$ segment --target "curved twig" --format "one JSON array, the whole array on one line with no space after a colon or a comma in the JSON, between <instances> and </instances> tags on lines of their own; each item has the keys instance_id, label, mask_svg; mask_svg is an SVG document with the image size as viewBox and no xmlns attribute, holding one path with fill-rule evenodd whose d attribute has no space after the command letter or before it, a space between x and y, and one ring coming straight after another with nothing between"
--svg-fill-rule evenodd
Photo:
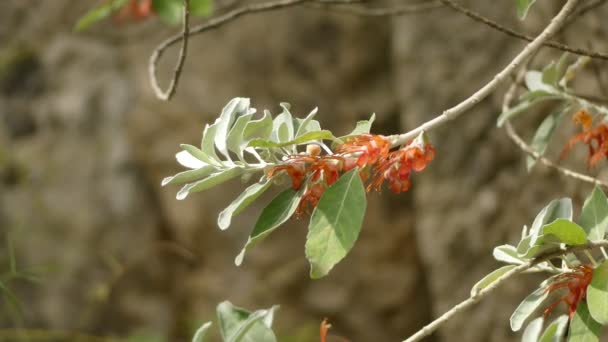
<instances>
[{"instance_id":1,"label":"curved twig","mask_svg":"<svg viewBox=\"0 0 608 342\"><path fill-rule=\"evenodd\" d=\"M434 1L428 1L428 2L383 8L357 7L337 7L329 6L332 4L327 2L311 3L307 7L332 11L359 16L373 17L397 16L422 12L440 8L444 6L440 2Z\"/></svg>"},{"instance_id":2,"label":"curved twig","mask_svg":"<svg viewBox=\"0 0 608 342\"><path fill-rule=\"evenodd\" d=\"M523 34L508 27L504 26L465 7L451 0L439 0L445 5L465 15L474 20L484 24L492 28L515 38L528 41L530 42L534 40L534 37ZM608 54L574 47L554 41L545 41L543 45L563 51L565 51L580 55L588 56L594 58L608 60Z\"/></svg>"},{"instance_id":3,"label":"curved twig","mask_svg":"<svg viewBox=\"0 0 608 342\"><path fill-rule=\"evenodd\" d=\"M441 114L410 131L404 134L389 136L392 146L399 146L413 139L422 132L430 130L442 125L456 118L470 109L493 92L496 88L516 71L523 62L524 62L534 53L552 36L557 32L564 23L569 14L571 13L579 2L579 0L569 0L562 8L558 14L554 17L546 28L531 42L501 71L495 75L493 79L469 97L455 106L446 110Z\"/></svg>"},{"instance_id":4,"label":"curved twig","mask_svg":"<svg viewBox=\"0 0 608 342\"><path fill-rule=\"evenodd\" d=\"M461 302L407 339L403 342L414 342L419 341L430 335L451 318L457 314L473 306L495 290L501 285L516 275L521 273L531 268L540 263L571 253L579 251L586 251L590 249L597 248L608 247L608 240L600 240L602 241L589 242L583 245L574 246L564 249L558 248L543 254L516 267L505 273L489 286L483 289L476 294Z\"/></svg>"},{"instance_id":5,"label":"curved twig","mask_svg":"<svg viewBox=\"0 0 608 342\"><path fill-rule=\"evenodd\" d=\"M182 38L182 44L177 62L169 85L166 91L162 90L156 77L156 68L158 60L160 59L165 49L166 48L156 48L153 52L150 58L149 71L151 84L156 96L163 101L169 101L175 93L187 54L188 42L188 38L190 33L189 24L189 0L183 0L183 17L182 19L183 23L181 36ZM162 43L159 47L162 47Z\"/></svg>"}]
</instances>

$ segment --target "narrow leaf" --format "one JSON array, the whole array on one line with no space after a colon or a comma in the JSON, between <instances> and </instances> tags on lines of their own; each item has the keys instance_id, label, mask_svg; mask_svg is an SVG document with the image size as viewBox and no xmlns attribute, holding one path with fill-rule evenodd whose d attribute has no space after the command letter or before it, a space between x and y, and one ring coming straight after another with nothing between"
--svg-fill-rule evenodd
<instances>
[{"instance_id":1,"label":"narrow leaf","mask_svg":"<svg viewBox=\"0 0 608 342\"><path fill-rule=\"evenodd\" d=\"M529 10L536 0L516 0L517 12L519 19L524 20Z\"/></svg>"},{"instance_id":2,"label":"narrow leaf","mask_svg":"<svg viewBox=\"0 0 608 342\"><path fill-rule=\"evenodd\" d=\"M299 191L288 189L282 192L271 201L268 206L264 208L253 229L244 247L236 258L234 263L238 266L241 266L246 251L250 249L288 220L295 212L305 189L303 186Z\"/></svg>"},{"instance_id":3,"label":"narrow leaf","mask_svg":"<svg viewBox=\"0 0 608 342\"><path fill-rule=\"evenodd\" d=\"M302 119L296 118L295 124L296 122L297 126L297 127L295 135L296 138L308 132L315 131L318 129L315 129L318 124L318 122L312 119L316 116L318 110L317 106L309 113L305 119ZM317 123L317 125L311 125L312 121Z\"/></svg>"},{"instance_id":4,"label":"narrow leaf","mask_svg":"<svg viewBox=\"0 0 608 342\"><path fill-rule=\"evenodd\" d=\"M218 221L218 226L223 230L227 229L230 225L232 216L235 216L243 210L252 203L269 188L272 183L269 179L264 182L260 183L255 183L250 186L246 189L227 207L219 214Z\"/></svg>"},{"instance_id":5,"label":"narrow leaf","mask_svg":"<svg viewBox=\"0 0 608 342\"><path fill-rule=\"evenodd\" d=\"M214 124L210 125L206 125L204 130L201 145L201 150L205 156L209 159L214 161L217 163L222 163L217 155L215 147L215 142L214 142L217 131L218 125L217 119Z\"/></svg>"},{"instance_id":6,"label":"narrow leaf","mask_svg":"<svg viewBox=\"0 0 608 342\"><path fill-rule=\"evenodd\" d=\"M538 97L534 99L521 102L505 112L501 113L497 120L497 126L502 127L506 121L510 120L537 104L544 102L548 100L554 99L556 98L547 96L545 97Z\"/></svg>"},{"instance_id":7,"label":"narrow leaf","mask_svg":"<svg viewBox=\"0 0 608 342\"><path fill-rule=\"evenodd\" d=\"M225 182L238 176L243 173L243 168L231 168L223 171L217 172L212 174L208 177L202 180L192 183L187 184L178 192L176 197L178 200L182 200L186 198L190 193L199 192L203 191Z\"/></svg>"},{"instance_id":8,"label":"narrow leaf","mask_svg":"<svg viewBox=\"0 0 608 342\"><path fill-rule=\"evenodd\" d=\"M513 313L510 319L510 326L513 331L519 331L523 325L525 321L537 308L548 296L546 289L541 287L536 290L525 298L516 309Z\"/></svg>"},{"instance_id":9,"label":"narrow leaf","mask_svg":"<svg viewBox=\"0 0 608 342\"><path fill-rule=\"evenodd\" d=\"M127 2L127 0L112 0L93 9L86 14L81 18L80 18L75 26L75 31L81 31L85 29L96 22L97 22L106 18L124 6Z\"/></svg>"},{"instance_id":10,"label":"narrow leaf","mask_svg":"<svg viewBox=\"0 0 608 342\"><path fill-rule=\"evenodd\" d=\"M226 144L228 149L236 154L240 160L244 160L243 153L244 146L243 142L244 132L246 127L249 123L254 114L250 113L239 117L235 122L228 135L226 140Z\"/></svg>"},{"instance_id":11,"label":"narrow leaf","mask_svg":"<svg viewBox=\"0 0 608 342\"><path fill-rule=\"evenodd\" d=\"M558 342L562 341L563 336L564 336L568 321L568 315L561 315L548 326L538 341L541 342Z\"/></svg>"},{"instance_id":12,"label":"narrow leaf","mask_svg":"<svg viewBox=\"0 0 608 342\"><path fill-rule=\"evenodd\" d=\"M592 193L586 199L583 206L580 218L580 222L590 241L596 241L604 239L606 226L608 225L608 199L601 189L599 187L595 187Z\"/></svg>"},{"instance_id":13,"label":"narrow leaf","mask_svg":"<svg viewBox=\"0 0 608 342\"><path fill-rule=\"evenodd\" d=\"M498 261L500 261L511 264L522 264L524 261L518 256L516 247L509 245L503 245L494 248L493 253L494 258Z\"/></svg>"},{"instance_id":14,"label":"narrow leaf","mask_svg":"<svg viewBox=\"0 0 608 342\"><path fill-rule=\"evenodd\" d=\"M207 165L199 169L189 170L181 172L173 176L164 178L162 181L161 185L164 186L169 184L176 185L194 182L202 179L208 176L216 170L215 166Z\"/></svg>"},{"instance_id":15,"label":"narrow leaf","mask_svg":"<svg viewBox=\"0 0 608 342\"><path fill-rule=\"evenodd\" d=\"M475 296L480 291L490 285L497 280L503 275L517 266L513 265L508 265L499 268L493 271L487 275L474 285L471 291L471 296Z\"/></svg>"},{"instance_id":16,"label":"narrow leaf","mask_svg":"<svg viewBox=\"0 0 608 342\"><path fill-rule=\"evenodd\" d=\"M272 319L274 312L279 307L275 306L268 310L259 310L252 313L244 309L233 305L230 302L226 301L219 304L217 308L217 314L219 322L221 334L224 342L256 342L260 341L269 342L275 342L276 338L270 329L268 322L272 323Z\"/></svg>"},{"instance_id":17,"label":"narrow leaf","mask_svg":"<svg viewBox=\"0 0 608 342\"><path fill-rule=\"evenodd\" d=\"M242 115L249 114L250 99L246 98L234 98L225 106L216 122L217 127L214 138L214 142L217 150L227 158L230 158L227 146L227 140L230 129L237 118Z\"/></svg>"},{"instance_id":18,"label":"narrow leaf","mask_svg":"<svg viewBox=\"0 0 608 342\"><path fill-rule=\"evenodd\" d=\"M594 320L603 325L608 324L608 261L605 261L595 269L593 273L593 277L591 282L587 289L587 302L589 311Z\"/></svg>"},{"instance_id":19,"label":"narrow leaf","mask_svg":"<svg viewBox=\"0 0 608 342\"><path fill-rule=\"evenodd\" d=\"M311 217L305 249L306 254L311 266L310 274L313 279L325 276L340 260L344 258L353 246L360 232L366 208L365 190L360 177L358 167L341 176L336 182L326 189Z\"/></svg>"},{"instance_id":20,"label":"narrow leaf","mask_svg":"<svg viewBox=\"0 0 608 342\"><path fill-rule=\"evenodd\" d=\"M548 223L555 221L556 219L563 218L572 221L572 202L570 198L564 198L552 201L545 207L541 211L536 217L530 229L530 246L534 245L538 236L542 234L542 227Z\"/></svg>"},{"instance_id":21,"label":"narrow leaf","mask_svg":"<svg viewBox=\"0 0 608 342\"><path fill-rule=\"evenodd\" d=\"M285 103L281 103L281 107L283 108L283 112L276 117L273 121L273 127L271 135L271 140L278 142L284 142L289 141L294 139L294 127L293 118L289 110L289 104Z\"/></svg>"},{"instance_id":22,"label":"narrow leaf","mask_svg":"<svg viewBox=\"0 0 608 342\"><path fill-rule=\"evenodd\" d=\"M255 138L268 139L271 134L273 126L273 122L272 117L269 111L265 110L262 118L255 120L251 120L246 126L244 130L243 134L244 142Z\"/></svg>"},{"instance_id":23,"label":"narrow leaf","mask_svg":"<svg viewBox=\"0 0 608 342\"><path fill-rule=\"evenodd\" d=\"M195 333L193 337L192 342L205 342L205 337L208 331L212 324L212 322L208 322L204 324L195 332Z\"/></svg>"},{"instance_id":24,"label":"narrow leaf","mask_svg":"<svg viewBox=\"0 0 608 342\"><path fill-rule=\"evenodd\" d=\"M570 111L570 107L567 106L561 110L551 114L545 118L538 128L531 142L530 147L534 150L541 156L543 156L552 137L562 117L566 112ZM536 158L531 156L527 156L526 164L528 172L532 169L536 162Z\"/></svg>"},{"instance_id":25,"label":"narrow leaf","mask_svg":"<svg viewBox=\"0 0 608 342\"><path fill-rule=\"evenodd\" d=\"M292 140L283 142L275 142L270 140L256 139L252 140L249 144L249 147L253 147L274 148L301 144L313 141L321 140L325 140L336 139L331 132L327 130L320 130L322 131L307 132Z\"/></svg>"},{"instance_id":26,"label":"narrow leaf","mask_svg":"<svg viewBox=\"0 0 608 342\"><path fill-rule=\"evenodd\" d=\"M542 331L542 328L544 321L543 317L538 317L529 323L522 335L522 337L521 341L524 342L538 342L539 337Z\"/></svg>"},{"instance_id":27,"label":"narrow leaf","mask_svg":"<svg viewBox=\"0 0 608 342\"><path fill-rule=\"evenodd\" d=\"M583 228L578 225L577 224L566 219L558 219L543 227L543 232L545 235L549 234L553 235L558 238L561 242L572 246L585 244L587 241L587 236Z\"/></svg>"},{"instance_id":28,"label":"narrow leaf","mask_svg":"<svg viewBox=\"0 0 608 342\"><path fill-rule=\"evenodd\" d=\"M214 152L214 157L217 159L213 159L206 154L200 149L194 146L186 144L181 144L180 147L185 151L191 154L195 158L204 163L214 165L220 165ZM194 168L199 168L203 166L200 162L198 166L193 165L188 166L184 164L182 160L181 162L177 154L176 157L179 163L187 167Z\"/></svg>"},{"instance_id":29,"label":"narrow leaf","mask_svg":"<svg viewBox=\"0 0 608 342\"><path fill-rule=\"evenodd\" d=\"M577 309L571 321L569 331L568 342L595 342L599 341L599 336L601 328L601 325L593 319L588 310L587 303L586 301L580 301L578 304Z\"/></svg>"},{"instance_id":30,"label":"narrow leaf","mask_svg":"<svg viewBox=\"0 0 608 342\"><path fill-rule=\"evenodd\" d=\"M345 136L352 136L370 133L372 124L375 120L376 116L374 112L369 120L361 120L357 122L356 126L352 132Z\"/></svg>"}]
</instances>

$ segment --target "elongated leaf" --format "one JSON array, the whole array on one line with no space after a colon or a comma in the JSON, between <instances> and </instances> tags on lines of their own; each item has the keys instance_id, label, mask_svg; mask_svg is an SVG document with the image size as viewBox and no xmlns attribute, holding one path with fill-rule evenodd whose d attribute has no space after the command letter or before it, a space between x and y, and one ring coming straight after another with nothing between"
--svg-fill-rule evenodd
<instances>
[{"instance_id":1,"label":"elongated leaf","mask_svg":"<svg viewBox=\"0 0 608 342\"><path fill-rule=\"evenodd\" d=\"M251 120L246 126L243 135L244 141L248 141L255 138L268 139L272 132L273 126L273 122L272 117L269 111L265 110L262 118L255 120Z\"/></svg>"},{"instance_id":2,"label":"elongated leaf","mask_svg":"<svg viewBox=\"0 0 608 342\"><path fill-rule=\"evenodd\" d=\"M539 337L542 331L542 329L544 321L543 317L538 317L529 323L522 335L522 337L521 341L524 342L538 342Z\"/></svg>"},{"instance_id":3,"label":"elongated leaf","mask_svg":"<svg viewBox=\"0 0 608 342\"><path fill-rule=\"evenodd\" d=\"M126 4L128 0L111 0L95 8L90 11L84 16L80 18L75 26L75 31L81 31L85 29L96 22L97 22L106 18L121 8Z\"/></svg>"},{"instance_id":4,"label":"elongated leaf","mask_svg":"<svg viewBox=\"0 0 608 342\"><path fill-rule=\"evenodd\" d=\"M518 17L522 20L524 20L529 10L536 0L516 0L517 12Z\"/></svg>"},{"instance_id":5,"label":"elongated leaf","mask_svg":"<svg viewBox=\"0 0 608 342\"><path fill-rule=\"evenodd\" d=\"M207 165L199 169L189 170L181 172L171 177L164 178L161 184L163 186L170 184L176 185L181 184L190 183L195 181L200 180L208 176L216 170L215 166Z\"/></svg>"},{"instance_id":6,"label":"elongated leaf","mask_svg":"<svg viewBox=\"0 0 608 342\"><path fill-rule=\"evenodd\" d=\"M293 118L289 110L289 104L285 103L281 103L281 107L283 108L283 112L276 117L273 121L273 127L271 135L271 140L277 142L284 142L289 141L294 139L294 125Z\"/></svg>"},{"instance_id":7,"label":"elongated leaf","mask_svg":"<svg viewBox=\"0 0 608 342\"><path fill-rule=\"evenodd\" d=\"M518 256L516 247L509 245L503 245L494 248L493 253L494 258L498 261L500 261L511 264L522 264L524 261Z\"/></svg>"},{"instance_id":8,"label":"elongated leaf","mask_svg":"<svg viewBox=\"0 0 608 342\"><path fill-rule=\"evenodd\" d=\"M542 234L542 227L548 223L555 221L556 219L563 218L572 221L572 202L570 198L564 198L552 201L545 207L541 211L536 217L530 229L530 246L535 245L537 237Z\"/></svg>"},{"instance_id":9,"label":"elongated leaf","mask_svg":"<svg viewBox=\"0 0 608 342\"><path fill-rule=\"evenodd\" d=\"M310 278L319 278L324 276L350 251L360 232L366 208L365 190L359 174L359 169L355 168L342 176L336 182L326 189L311 217L305 248L306 255L311 265Z\"/></svg>"},{"instance_id":10,"label":"elongated leaf","mask_svg":"<svg viewBox=\"0 0 608 342\"><path fill-rule=\"evenodd\" d=\"M561 110L551 114L545 118L538 128L536 132L530 145L532 149L539 153L539 155L543 156L550 141L562 117L565 113L570 111L570 107L567 106ZM527 156L526 164L527 164L528 173L536 163L536 159L531 156Z\"/></svg>"},{"instance_id":11,"label":"elongated leaf","mask_svg":"<svg viewBox=\"0 0 608 342\"><path fill-rule=\"evenodd\" d=\"M269 179L264 182L260 183L255 183L250 186L246 189L227 207L219 214L218 221L218 226L223 230L227 229L230 225L231 221L231 218L239 213L252 203L269 188L272 183Z\"/></svg>"},{"instance_id":12,"label":"elongated leaf","mask_svg":"<svg viewBox=\"0 0 608 342\"><path fill-rule=\"evenodd\" d=\"M202 152L206 155L208 159L215 161L217 163L221 163L220 158L217 156L215 146L215 142L214 142L216 135L218 127L218 120L214 124L210 125L206 125L204 130L201 144L201 148Z\"/></svg>"},{"instance_id":13,"label":"elongated leaf","mask_svg":"<svg viewBox=\"0 0 608 342\"><path fill-rule=\"evenodd\" d=\"M544 82L543 75L540 71L528 71L525 76L525 83L527 88L531 91L544 91L550 93L555 92L555 89L548 84Z\"/></svg>"},{"instance_id":14,"label":"elongated leaf","mask_svg":"<svg viewBox=\"0 0 608 342\"><path fill-rule=\"evenodd\" d=\"M253 113L241 116L236 120L227 137L226 144L228 149L236 154L240 160L244 160L243 153L244 144L243 143L244 132L246 127L249 123L254 114Z\"/></svg>"},{"instance_id":15,"label":"elongated leaf","mask_svg":"<svg viewBox=\"0 0 608 342\"><path fill-rule=\"evenodd\" d=\"M474 285L471 291L471 296L476 295L480 291L490 285L497 280L503 275L517 266L513 265L508 265L499 268L493 271L487 275Z\"/></svg>"},{"instance_id":16,"label":"elongated leaf","mask_svg":"<svg viewBox=\"0 0 608 342\"><path fill-rule=\"evenodd\" d=\"M577 309L571 321L569 331L568 342L595 342L599 341L599 336L601 328L601 325L593 319L589 313L586 301L580 301L577 306Z\"/></svg>"},{"instance_id":17,"label":"elongated leaf","mask_svg":"<svg viewBox=\"0 0 608 342\"><path fill-rule=\"evenodd\" d=\"M555 320L547 327L538 341L541 342L558 342L562 341L563 336L564 336L568 321L568 315L561 315Z\"/></svg>"},{"instance_id":18,"label":"elongated leaf","mask_svg":"<svg viewBox=\"0 0 608 342\"><path fill-rule=\"evenodd\" d=\"M586 199L583 206L580 218L580 222L590 241L596 241L604 239L606 226L608 225L608 199L601 189L599 187L595 187L592 193Z\"/></svg>"},{"instance_id":19,"label":"elongated leaf","mask_svg":"<svg viewBox=\"0 0 608 342\"><path fill-rule=\"evenodd\" d=\"M561 242L572 246L585 244L587 241L587 236L583 228L578 225L577 224L566 219L558 219L543 227L543 231L545 235L550 234L556 236Z\"/></svg>"},{"instance_id":20,"label":"elongated leaf","mask_svg":"<svg viewBox=\"0 0 608 342\"><path fill-rule=\"evenodd\" d=\"M239 267L242 263L246 251L250 249L288 220L295 212L305 189L303 186L299 191L288 189L276 196L262 212L255 225L244 247L236 258L234 263Z\"/></svg>"},{"instance_id":21,"label":"elongated leaf","mask_svg":"<svg viewBox=\"0 0 608 342\"><path fill-rule=\"evenodd\" d=\"M275 142L270 140L254 139L249 143L249 147L255 147L272 148L288 146L292 145L296 145L319 140L325 140L336 139L331 132L327 130L320 130L322 131L307 132L292 140L283 142Z\"/></svg>"},{"instance_id":22,"label":"elongated leaf","mask_svg":"<svg viewBox=\"0 0 608 342\"><path fill-rule=\"evenodd\" d=\"M536 99L523 101L514 106L509 110L505 112L501 113L497 120L497 126L502 127L506 121L510 120L537 104L550 100L554 99L557 97L547 96L543 96L534 98Z\"/></svg>"},{"instance_id":23,"label":"elongated leaf","mask_svg":"<svg viewBox=\"0 0 608 342\"><path fill-rule=\"evenodd\" d=\"M538 307L547 297L549 293L545 289L541 287L536 290L526 297L520 304L513 313L510 319L510 326L513 331L519 331L523 325L525 321Z\"/></svg>"},{"instance_id":24,"label":"elongated leaf","mask_svg":"<svg viewBox=\"0 0 608 342\"><path fill-rule=\"evenodd\" d=\"M591 282L587 289L587 300L589 312L595 321L603 325L608 324L608 261L605 261L595 269L593 273L593 277Z\"/></svg>"},{"instance_id":25,"label":"elongated leaf","mask_svg":"<svg viewBox=\"0 0 608 342\"><path fill-rule=\"evenodd\" d=\"M320 130L320 126L317 121L313 120L319 110L316 106L309 114L306 118L302 120L303 119L296 118L297 128L295 135L296 138L306 133Z\"/></svg>"},{"instance_id":26,"label":"elongated leaf","mask_svg":"<svg viewBox=\"0 0 608 342\"><path fill-rule=\"evenodd\" d=\"M243 168L232 168L212 174L208 177L202 180L193 183L187 184L177 193L176 198L179 200L183 200L191 193L203 191L225 182L236 177L241 175L243 172Z\"/></svg>"},{"instance_id":27,"label":"elongated leaf","mask_svg":"<svg viewBox=\"0 0 608 342\"><path fill-rule=\"evenodd\" d=\"M237 118L242 115L249 114L250 100L247 98L234 98L224 107L216 123L217 127L214 138L215 148L228 159L231 159L228 152L227 141L229 132L233 124Z\"/></svg>"},{"instance_id":28,"label":"elongated leaf","mask_svg":"<svg viewBox=\"0 0 608 342\"><path fill-rule=\"evenodd\" d=\"M219 322L221 334L224 342L252 342L265 341L272 342L277 340L270 329L274 312L279 307L275 306L268 310L259 310L252 313L242 308L236 306L226 301L219 304L217 308L217 314Z\"/></svg>"},{"instance_id":29,"label":"elongated leaf","mask_svg":"<svg viewBox=\"0 0 608 342\"><path fill-rule=\"evenodd\" d=\"M353 136L370 133L372 125L375 120L376 116L374 112L369 120L361 120L357 122L356 126L352 132L341 138L347 137L349 136Z\"/></svg>"},{"instance_id":30,"label":"elongated leaf","mask_svg":"<svg viewBox=\"0 0 608 342\"><path fill-rule=\"evenodd\" d=\"M208 322L204 324L195 332L195 333L193 337L192 342L205 342L205 337L208 331L212 324L212 322Z\"/></svg>"},{"instance_id":31,"label":"elongated leaf","mask_svg":"<svg viewBox=\"0 0 608 342\"><path fill-rule=\"evenodd\" d=\"M191 154L195 158L204 163L212 165L222 165L215 159L211 158L200 149L194 146L186 144L181 144L180 147L185 151ZM194 165L189 166L184 164L181 160L180 162L177 154L176 157L179 163L187 167L194 168L199 168L203 166L202 164L196 165L198 166L193 167Z\"/></svg>"}]
</instances>

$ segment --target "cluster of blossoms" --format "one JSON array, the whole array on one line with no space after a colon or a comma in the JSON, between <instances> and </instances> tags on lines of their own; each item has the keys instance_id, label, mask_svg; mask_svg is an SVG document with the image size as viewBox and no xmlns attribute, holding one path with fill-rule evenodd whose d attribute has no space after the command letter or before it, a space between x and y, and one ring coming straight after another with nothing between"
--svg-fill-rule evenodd
<instances>
[{"instance_id":1,"label":"cluster of blossoms","mask_svg":"<svg viewBox=\"0 0 608 342\"><path fill-rule=\"evenodd\" d=\"M588 146L588 154L587 163L589 167L593 167L597 165L598 162L604 158L608 158L608 124L604 123L601 123L593 127L593 121L591 116L588 112L581 110L574 114L573 119L574 122L582 126L583 132L576 134L570 139L562 152L561 157L563 159L576 143L582 142Z\"/></svg>"},{"instance_id":2,"label":"cluster of blossoms","mask_svg":"<svg viewBox=\"0 0 608 342\"><path fill-rule=\"evenodd\" d=\"M423 170L429 162L433 160L435 153L433 145L413 142L395 151L390 152L390 142L386 137L379 135L364 134L349 138L343 143L337 146L334 154L320 155L321 149L316 145L309 145L305 154L293 155L288 157L285 162L270 169L266 175L270 178L281 171L285 171L291 179L293 190L299 190L302 186L306 186L303 196L297 211L298 216L305 213L316 206L326 188L336 182L342 174L358 166L361 179L367 183L366 191L380 190L384 181L388 182L389 188L396 193L407 191L410 186L410 175L412 170L418 172Z\"/></svg>"},{"instance_id":3,"label":"cluster of blossoms","mask_svg":"<svg viewBox=\"0 0 608 342\"><path fill-rule=\"evenodd\" d=\"M590 266L586 265L582 265L573 269L569 272L561 274L554 278L552 284L547 287L546 292L552 292L559 289L567 288L568 292L544 310L543 315L546 317L552 312L554 308L562 302L568 305L570 318L571 320L576 311L578 304L581 300L585 300L588 285L591 283L594 269Z\"/></svg>"}]
</instances>

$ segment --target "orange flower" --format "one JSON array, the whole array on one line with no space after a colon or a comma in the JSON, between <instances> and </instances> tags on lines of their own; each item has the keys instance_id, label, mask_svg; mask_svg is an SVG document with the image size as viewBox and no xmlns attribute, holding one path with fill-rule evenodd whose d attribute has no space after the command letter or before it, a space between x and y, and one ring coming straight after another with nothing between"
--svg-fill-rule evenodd
<instances>
[{"instance_id":1,"label":"orange flower","mask_svg":"<svg viewBox=\"0 0 608 342\"><path fill-rule=\"evenodd\" d=\"M553 283L547 287L546 292L551 292L563 288L567 288L568 292L544 310L543 315L547 317L559 303L563 302L568 306L570 320L576 311L579 301L586 299L586 291L588 286L592 280L593 274L593 267L586 265L581 265L566 273L561 274L554 278Z\"/></svg>"},{"instance_id":2,"label":"orange flower","mask_svg":"<svg viewBox=\"0 0 608 342\"><path fill-rule=\"evenodd\" d=\"M587 161L588 167L594 167L602 159L608 157L608 124L602 123L592 127L592 120L590 115L585 111L582 110L574 114L573 119L574 122L581 125L584 131L573 136L567 143L560 156L561 159L565 158L574 145L581 142L588 146L588 156Z\"/></svg>"},{"instance_id":3,"label":"orange flower","mask_svg":"<svg viewBox=\"0 0 608 342\"><path fill-rule=\"evenodd\" d=\"M121 20L130 17L135 20L141 20L146 18L150 16L154 13L152 5L152 0L129 0L129 2L120 10L116 16L117 19Z\"/></svg>"},{"instance_id":4,"label":"orange flower","mask_svg":"<svg viewBox=\"0 0 608 342\"><path fill-rule=\"evenodd\" d=\"M411 171L419 172L425 169L427 164L434 159L435 153L435 149L430 143L423 146L415 145L410 144L399 150L391 152L386 160L382 161L375 170L373 179L367 187L368 192L372 189L379 190L385 180L389 182L389 187L393 192L398 193L408 191L411 184L410 177Z\"/></svg>"}]
</instances>

